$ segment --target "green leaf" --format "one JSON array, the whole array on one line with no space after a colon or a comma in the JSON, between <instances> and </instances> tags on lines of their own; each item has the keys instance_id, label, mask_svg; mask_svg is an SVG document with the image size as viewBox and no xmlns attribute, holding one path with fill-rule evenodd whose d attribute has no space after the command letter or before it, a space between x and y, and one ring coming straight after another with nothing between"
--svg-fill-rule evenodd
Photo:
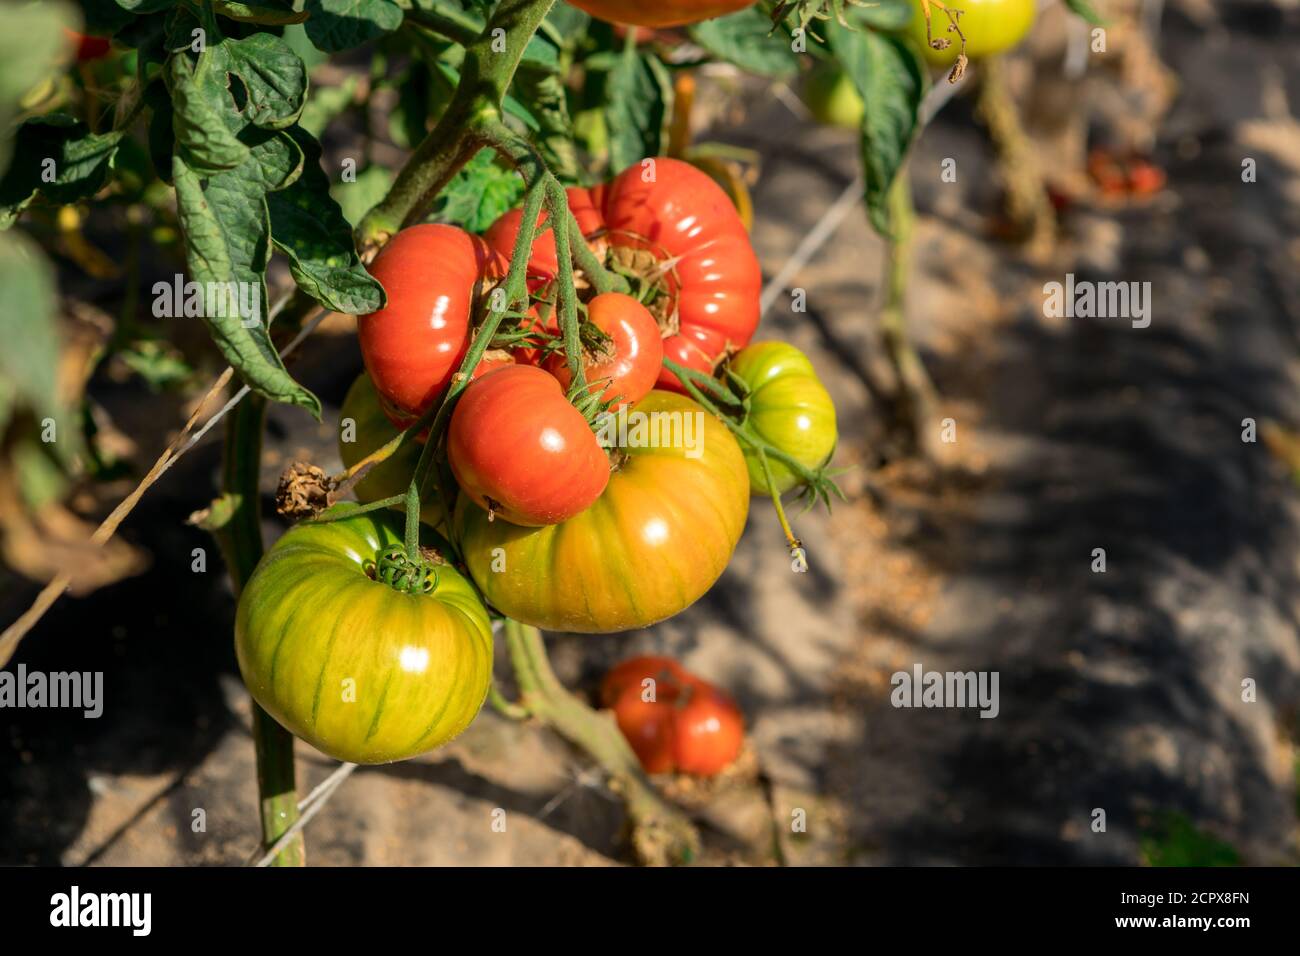
<instances>
[{"instance_id":1,"label":"green leaf","mask_svg":"<svg viewBox=\"0 0 1300 956\"><path fill-rule=\"evenodd\" d=\"M872 4L847 8L848 12L847 17L852 23L883 31L893 31L900 30L908 25L916 9L916 4L907 0L876 0Z\"/></svg>"},{"instance_id":2,"label":"green leaf","mask_svg":"<svg viewBox=\"0 0 1300 956\"><path fill-rule=\"evenodd\" d=\"M308 37L320 50L332 53L356 47L398 28L404 19L402 9L390 0L308 0L306 10L311 15L305 25Z\"/></svg>"},{"instance_id":3,"label":"green leaf","mask_svg":"<svg viewBox=\"0 0 1300 956\"><path fill-rule=\"evenodd\" d=\"M244 39L225 39L208 50L213 58L212 69L219 69L239 77L248 96L242 112L248 122L265 129L284 129L294 124L303 110L307 88L306 66L300 56L281 38L269 33L256 33Z\"/></svg>"},{"instance_id":4,"label":"green leaf","mask_svg":"<svg viewBox=\"0 0 1300 956\"><path fill-rule=\"evenodd\" d=\"M918 111L926 86L926 74L916 53L902 39L865 30L847 29L832 20L822 25L835 57L848 73L864 103L861 134L866 203L870 220L874 228L884 236L891 232L887 202L889 188L904 160L918 125Z\"/></svg>"},{"instance_id":5,"label":"green leaf","mask_svg":"<svg viewBox=\"0 0 1300 956\"><path fill-rule=\"evenodd\" d=\"M1092 25L1103 26L1107 23L1087 0L1064 0L1067 7L1074 13Z\"/></svg>"},{"instance_id":6,"label":"green leaf","mask_svg":"<svg viewBox=\"0 0 1300 956\"><path fill-rule=\"evenodd\" d=\"M0 229L8 228L26 206L38 193L55 202L67 204L92 195L102 187L112 166L113 158L124 133L120 131L103 134L91 134L85 125L64 114L52 114L28 121L19 130L16 139L16 161L0 180Z\"/></svg>"},{"instance_id":7,"label":"green leaf","mask_svg":"<svg viewBox=\"0 0 1300 956\"><path fill-rule=\"evenodd\" d=\"M122 8L115 0L81 0L79 5L84 17L85 32L100 35L111 35L124 26L135 19L131 12Z\"/></svg>"},{"instance_id":8,"label":"green leaf","mask_svg":"<svg viewBox=\"0 0 1300 956\"><path fill-rule=\"evenodd\" d=\"M119 7L136 14L146 14L158 12L175 6L178 0L116 0Z\"/></svg>"},{"instance_id":9,"label":"green leaf","mask_svg":"<svg viewBox=\"0 0 1300 956\"><path fill-rule=\"evenodd\" d=\"M651 55L643 54L629 43L607 76L605 87L610 160L613 169L622 170L646 157L659 155L665 123L670 109L672 92L671 81L663 64Z\"/></svg>"},{"instance_id":10,"label":"green leaf","mask_svg":"<svg viewBox=\"0 0 1300 956\"><path fill-rule=\"evenodd\" d=\"M434 206L433 215L438 221L457 225L470 232L482 232L502 214L517 204L524 191L523 179L513 170L499 165L494 150L485 148L479 152L457 174L439 196Z\"/></svg>"},{"instance_id":11,"label":"green leaf","mask_svg":"<svg viewBox=\"0 0 1300 956\"><path fill-rule=\"evenodd\" d=\"M0 235L0 339L5 345L0 351L0 430L6 424L19 400L41 417L58 415L57 378L59 343L55 323L55 305L56 289L53 269L36 244L19 232Z\"/></svg>"},{"instance_id":12,"label":"green leaf","mask_svg":"<svg viewBox=\"0 0 1300 956\"><path fill-rule=\"evenodd\" d=\"M383 308L386 300L382 287L363 267L354 245L351 226L330 194L330 183L321 166L321 147L305 130L296 127L287 131L304 153L304 172L292 185L267 196L273 242L289 259L290 269L296 283L315 300L333 311L356 315L370 313Z\"/></svg>"},{"instance_id":13,"label":"green leaf","mask_svg":"<svg viewBox=\"0 0 1300 956\"><path fill-rule=\"evenodd\" d=\"M173 107L173 122L178 156L182 158L186 168L199 173L213 173L236 168L247 160L249 150L237 137L228 114L235 114L235 105L221 80L224 75L210 69L198 75L184 54L175 54L169 59L166 74ZM200 61L211 54L206 52L200 56Z\"/></svg>"},{"instance_id":14,"label":"green leaf","mask_svg":"<svg viewBox=\"0 0 1300 956\"><path fill-rule=\"evenodd\" d=\"M306 11L297 11L287 8L237 2L233 0L214 0L213 7L218 14L237 21L269 25L284 25L301 23L307 20L309 15Z\"/></svg>"},{"instance_id":15,"label":"green leaf","mask_svg":"<svg viewBox=\"0 0 1300 956\"><path fill-rule=\"evenodd\" d=\"M201 314L222 354L253 390L270 399L300 405L320 419L320 400L292 379L271 342L267 326L265 273L270 254L270 219L266 193L291 185L303 170L303 152L287 133L249 129L244 136L249 154L238 167L206 176L188 165L181 151L172 159L178 217L184 233L189 278L198 284L219 283L222 289L234 288L243 296L237 309L208 302Z\"/></svg>"},{"instance_id":16,"label":"green leaf","mask_svg":"<svg viewBox=\"0 0 1300 956\"><path fill-rule=\"evenodd\" d=\"M749 72L776 78L789 78L798 73L800 57L792 50L790 38L782 31L771 32L771 20L756 5L733 14L697 23L690 27L689 32L692 39L712 55L732 63Z\"/></svg>"}]
</instances>

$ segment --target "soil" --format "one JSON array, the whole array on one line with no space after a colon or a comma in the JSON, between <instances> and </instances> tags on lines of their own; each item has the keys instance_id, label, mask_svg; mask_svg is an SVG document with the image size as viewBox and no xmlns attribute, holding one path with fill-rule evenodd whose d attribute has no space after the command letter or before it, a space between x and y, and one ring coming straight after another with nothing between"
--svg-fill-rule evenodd
<instances>
[{"instance_id":1,"label":"soil","mask_svg":"<svg viewBox=\"0 0 1300 956\"><path fill-rule=\"evenodd\" d=\"M1168 3L1159 47L1178 92L1154 137L1153 157L1169 174L1168 188L1140 205L1080 201L1067 213L1054 257L1037 265L987 235L998 201L990 147L965 96L948 105L918 143L911 164L919 214L908 315L956 441L936 441L933 463L882 459L882 404L892 387L877 334L884 246L855 213L791 284L807 291L806 313L779 296L759 335L787 339L811 355L837 402L847 503L796 517L811 567L794 574L772 509L756 498L745 537L722 581L691 610L654 629L606 637L550 635L552 659L564 683L591 693L607 666L638 653L669 653L735 695L748 717L751 743L742 767L720 782L663 781L699 820L712 864L1135 864L1150 858L1144 841L1174 814L1254 864L1298 862L1295 735L1300 689L1300 510L1290 476L1262 442L1243 441L1243 420L1300 424L1300 128L1289 104L1300 101L1293 4ZM233 661L229 586L212 540L185 520L215 496L221 450L213 435L151 489L122 532L154 558L149 571L83 598L64 598L24 643L15 661L40 670L103 670L107 702L98 721L53 711L9 711L0 745L0 863L242 865L257 851L256 798L247 698ZM629 862L621 809L590 764L545 730L485 712L459 740L425 759L356 771L305 831L314 864L604 865ZM742 123L715 132L762 154L753 239L768 276L773 275L855 174L855 137L794 115L782 96L752 95ZM340 470L333 443L338 407L361 362L345 321L312 336L293 370L327 402L323 425L288 407L271 410L262 479L267 540L284 530L272 501L280 472L294 459ZM1045 318L1043 284L1065 278L1151 282L1152 322ZM919 664L931 671L997 671L1000 713L892 707L891 676ZM101 387L105 409L128 435L176 427L184 411L129 386ZM335 763L300 744L301 790L321 782ZM29 602L34 588L8 578L0 605L6 622ZM940 179L946 157L958 158L957 183ZM1242 182L1242 159L1255 160L1257 180ZM192 571L194 548L204 549L206 570Z\"/></svg>"}]
</instances>

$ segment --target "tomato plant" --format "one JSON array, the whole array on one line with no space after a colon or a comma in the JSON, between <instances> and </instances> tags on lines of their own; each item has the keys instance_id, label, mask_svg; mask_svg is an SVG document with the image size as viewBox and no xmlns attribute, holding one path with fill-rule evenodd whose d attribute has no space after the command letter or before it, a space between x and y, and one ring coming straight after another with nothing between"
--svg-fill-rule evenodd
<instances>
[{"instance_id":1,"label":"tomato plant","mask_svg":"<svg viewBox=\"0 0 1300 956\"><path fill-rule=\"evenodd\" d=\"M662 27L683 25L709 19L740 10L752 5L756 0L667 0L663 2L647 3L640 0L570 0L573 5L600 19L620 24L647 27Z\"/></svg>"},{"instance_id":2,"label":"tomato plant","mask_svg":"<svg viewBox=\"0 0 1300 956\"><path fill-rule=\"evenodd\" d=\"M692 674L671 658L644 656L625 661L608 672L601 685L601 705L612 710L619 727L648 773L678 772L702 776L715 776L735 761L744 743L744 719L730 696L712 684Z\"/></svg>"},{"instance_id":3,"label":"tomato plant","mask_svg":"<svg viewBox=\"0 0 1300 956\"><path fill-rule=\"evenodd\" d=\"M468 349L472 314L486 288L504 275L504 262L483 240L450 225L424 224L401 231L388 243L369 267L370 274L384 285L389 300L385 308L358 318L358 336L365 365L382 402L398 417L419 417L444 390Z\"/></svg>"},{"instance_id":4,"label":"tomato plant","mask_svg":"<svg viewBox=\"0 0 1300 956\"><path fill-rule=\"evenodd\" d=\"M241 597L236 618L235 644L241 673L255 699L281 724L322 751L341 760L370 764L405 759L432 749L461 733L477 714L491 678L492 642L488 616L471 585L449 564L437 564L425 585L403 592L383 580L386 552L403 544L400 521L380 513L348 515L356 506L338 505L329 523L303 523L289 530L258 564Z\"/></svg>"},{"instance_id":5,"label":"tomato plant","mask_svg":"<svg viewBox=\"0 0 1300 956\"><path fill-rule=\"evenodd\" d=\"M1037 7L1036 0L952 0L946 4L949 10L959 14L957 22L965 41L964 53L972 60L998 55L1018 45L1028 33L1035 19ZM913 0L913 16L909 22L908 33L919 44L927 60L938 66L951 66L963 50L958 34L950 30L951 22L944 11L932 6L928 40L926 20L922 13L921 0ZM950 41L941 49L936 49L930 41Z\"/></svg>"},{"instance_id":6,"label":"tomato plant","mask_svg":"<svg viewBox=\"0 0 1300 956\"><path fill-rule=\"evenodd\" d=\"M790 344L770 341L751 344L736 355L729 364L730 371L744 383L748 390L747 422L759 436L809 469L818 469L830 458L837 441L836 415L832 401L805 354ZM784 463L772 460L769 464L777 492L786 492L800 483L800 478ZM753 451L745 450L751 487L755 493L767 493L770 489L761 464Z\"/></svg>"},{"instance_id":7,"label":"tomato plant","mask_svg":"<svg viewBox=\"0 0 1300 956\"><path fill-rule=\"evenodd\" d=\"M644 627L678 613L703 595L723 572L743 531L749 504L748 479L741 450L726 428L687 398L657 390L649 394L628 413L646 415L645 421L672 422L673 418L649 418L661 412L701 430L694 437L698 456L681 442L625 447L602 495L583 512L563 523L532 529L488 519L487 513L462 496L452 518L470 574L489 602L508 617L549 630L597 633Z\"/></svg>"},{"instance_id":8,"label":"tomato plant","mask_svg":"<svg viewBox=\"0 0 1300 956\"><path fill-rule=\"evenodd\" d=\"M469 385L457 404L448 433L448 459L463 493L492 516L523 526L551 525L566 521L589 507L602 493L610 479L610 464L587 420L566 398L558 380L544 371L528 365L511 365L491 372Z\"/></svg>"}]
</instances>

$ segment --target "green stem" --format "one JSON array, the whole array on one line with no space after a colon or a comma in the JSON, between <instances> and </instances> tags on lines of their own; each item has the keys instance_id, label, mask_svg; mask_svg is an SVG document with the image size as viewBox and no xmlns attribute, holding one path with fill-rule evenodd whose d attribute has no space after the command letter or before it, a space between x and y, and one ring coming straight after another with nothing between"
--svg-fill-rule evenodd
<instances>
[{"instance_id":1,"label":"green stem","mask_svg":"<svg viewBox=\"0 0 1300 956\"><path fill-rule=\"evenodd\" d=\"M231 412L227 421L223 473L223 491L233 505L226 523L215 531L230 574L236 599L263 555L259 507L261 449L266 400L252 393ZM270 847L298 818L293 736L254 702L252 727L255 747L263 847ZM274 861L273 866L304 866L305 848L300 834L283 848Z\"/></svg>"},{"instance_id":2,"label":"green stem","mask_svg":"<svg viewBox=\"0 0 1300 956\"><path fill-rule=\"evenodd\" d=\"M553 177L548 183L548 207L555 240L558 268L558 292L560 311L560 321L566 359L571 378L571 386L580 393L585 389L586 383L580 340L573 267L570 249L569 209L564 188ZM575 240L578 245L586 245L580 233Z\"/></svg>"},{"instance_id":3,"label":"green stem","mask_svg":"<svg viewBox=\"0 0 1300 956\"><path fill-rule=\"evenodd\" d=\"M644 774L637 759L610 713L594 711L561 685L550 665L540 630L508 619L504 628L508 650L520 692L520 706L593 758L607 775L610 788L624 800L631 824L633 848L643 863L660 864L690 863L699 853L699 837L689 819L664 801Z\"/></svg>"}]
</instances>

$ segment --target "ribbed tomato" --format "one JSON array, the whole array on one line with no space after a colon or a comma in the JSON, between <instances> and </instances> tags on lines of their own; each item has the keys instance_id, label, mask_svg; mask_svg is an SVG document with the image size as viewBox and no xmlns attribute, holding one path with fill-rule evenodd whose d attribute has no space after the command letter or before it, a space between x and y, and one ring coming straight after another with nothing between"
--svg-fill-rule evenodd
<instances>
[{"instance_id":1,"label":"ribbed tomato","mask_svg":"<svg viewBox=\"0 0 1300 956\"><path fill-rule=\"evenodd\" d=\"M480 297L506 273L506 263L481 239L450 225L420 224L400 231L380 252L368 270L384 287L388 297L385 309L358 318L358 334L365 366L383 403L398 421L417 418L445 389L469 347L471 316Z\"/></svg>"},{"instance_id":2,"label":"ribbed tomato","mask_svg":"<svg viewBox=\"0 0 1300 956\"><path fill-rule=\"evenodd\" d=\"M290 529L260 561L241 595L236 618L236 650L241 673L254 699L284 727L332 757L361 764L402 760L431 750L456 736L472 722L487 694L492 668L492 636L488 615L470 584L451 565L439 565L437 583L429 593L403 593L367 574L366 563L388 548L400 547L403 537L400 519L385 512L373 512L326 523L301 523ZM326 513L346 515L358 506L342 503Z\"/></svg>"},{"instance_id":3,"label":"ribbed tomato","mask_svg":"<svg viewBox=\"0 0 1300 956\"><path fill-rule=\"evenodd\" d=\"M604 494L584 512L561 524L531 529L493 520L463 496L457 504L452 522L468 569L489 602L511 618L546 629L587 633L612 632L644 627L674 615L702 596L722 574L744 529L749 503L748 479L739 445L724 425L688 398L656 389L630 410L619 412L628 430Z\"/></svg>"},{"instance_id":4,"label":"ribbed tomato","mask_svg":"<svg viewBox=\"0 0 1300 956\"><path fill-rule=\"evenodd\" d=\"M603 401L615 401L610 410L637 403L653 388L663 362L663 348L658 326L649 311L632 296L611 292L595 296L587 305L589 322L609 337L600 352L587 355L584 360L584 374L594 394L600 386L596 383L609 382L600 392ZM566 393L572 380L564 354L556 351L545 360L543 367L558 380Z\"/></svg>"},{"instance_id":5,"label":"ribbed tomato","mask_svg":"<svg viewBox=\"0 0 1300 956\"><path fill-rule=\"evenodd\" d=\"M651 3L640 0L569 0L573 5L598 18L612 23L649 27L665 27L689 24L731 13L753 5L756 0L661 0Z\"/></svg>"},{"instance_id":6,"label":"ribbed tomato","mask_svg":"<svg viewBox=\"0 0 1300 956\"><path fill-rule=\"evenodd\" d=\"M744 733L743 718L733 699L714 685L694 675L669 658L646 656L625 661L607 674L601 686L602 705L613 710L619 727L647 773L681 772L703 776L716 775L736 760L743 746Z\"/></svg>"},{"instance_id":7,"label":"ribbed tomato","mask_svg":"<svg viewBox=\"0 0 1300 956\"><path fill-rule=\"evenodd\" d=\"M617 258L657 280L661 294L651 306L660 319L664 356L707 374L724 354L747 345L758 324L761 271L744 225L726 193L708 175L688 163L670 158L653 158L629 167L608 183L590 190L569 188L569 202L588 241L599 254ZM557 265L553 235L548 231L536 240L529 263L529 274L544 280L554 277ZM503 256L510 256L521 218L518 211L504 215L485 234L492 247ZM681 390L674 375L661 368L656 387Z\"/></svg>"},{"instance_id":8,"label":"ribbed tomato","mask_svg":"<svg viewBox=\"0 0 1300 956\"><path fill-rule=\"evenodd\" d=\"M532 527L563 522L580 513L600 496L609 481L610 461L583 415L567 399L557 379L541 369L526 365L511 365L492 372L473 382L459 397L448 428L447 449L449 463L460 487L478 506L513 524Z\"/></svg>"},{"instance_id":9,"label":"ribbed tomato","mask_svg":"<svg viewBox=\"0 0 1300 956\"><path fill-rule=\"evenodd\" d=\"M1037 7L1036 0L947 0L947 7L959 15L958 23L966 40L965 53L972 60L998 55L1019 44L1034 23ZM935 49L927 44L926 25L919 0L913 0L914 12L907 31L921 47L927 60L936 65L947 66L955 62L961 50L961 42L956 33L948 32L952 21L941 9L931 6L930 39L950 39L950 44L942 50Z\"/></svg>"},{"instance_id":10,"label":"ribbed tomato","mask_svg":"<svg viewBox=\"0 0 1300 956\"><path fill-rule=\"evenodd\" d=\"M769 341L749 345L732 359L730 368L750 389L748 422L762 438L810 469L816 469L828 460L837 443L836 411L830 397L805 354L788 343ZM746 447L745 454L752 490L757 494L768 494L769 487L756 454ZM785 465L769 457L769 462L778 491L783 493L799 483L798 477Z\"/></svg>"}]
</instances>

